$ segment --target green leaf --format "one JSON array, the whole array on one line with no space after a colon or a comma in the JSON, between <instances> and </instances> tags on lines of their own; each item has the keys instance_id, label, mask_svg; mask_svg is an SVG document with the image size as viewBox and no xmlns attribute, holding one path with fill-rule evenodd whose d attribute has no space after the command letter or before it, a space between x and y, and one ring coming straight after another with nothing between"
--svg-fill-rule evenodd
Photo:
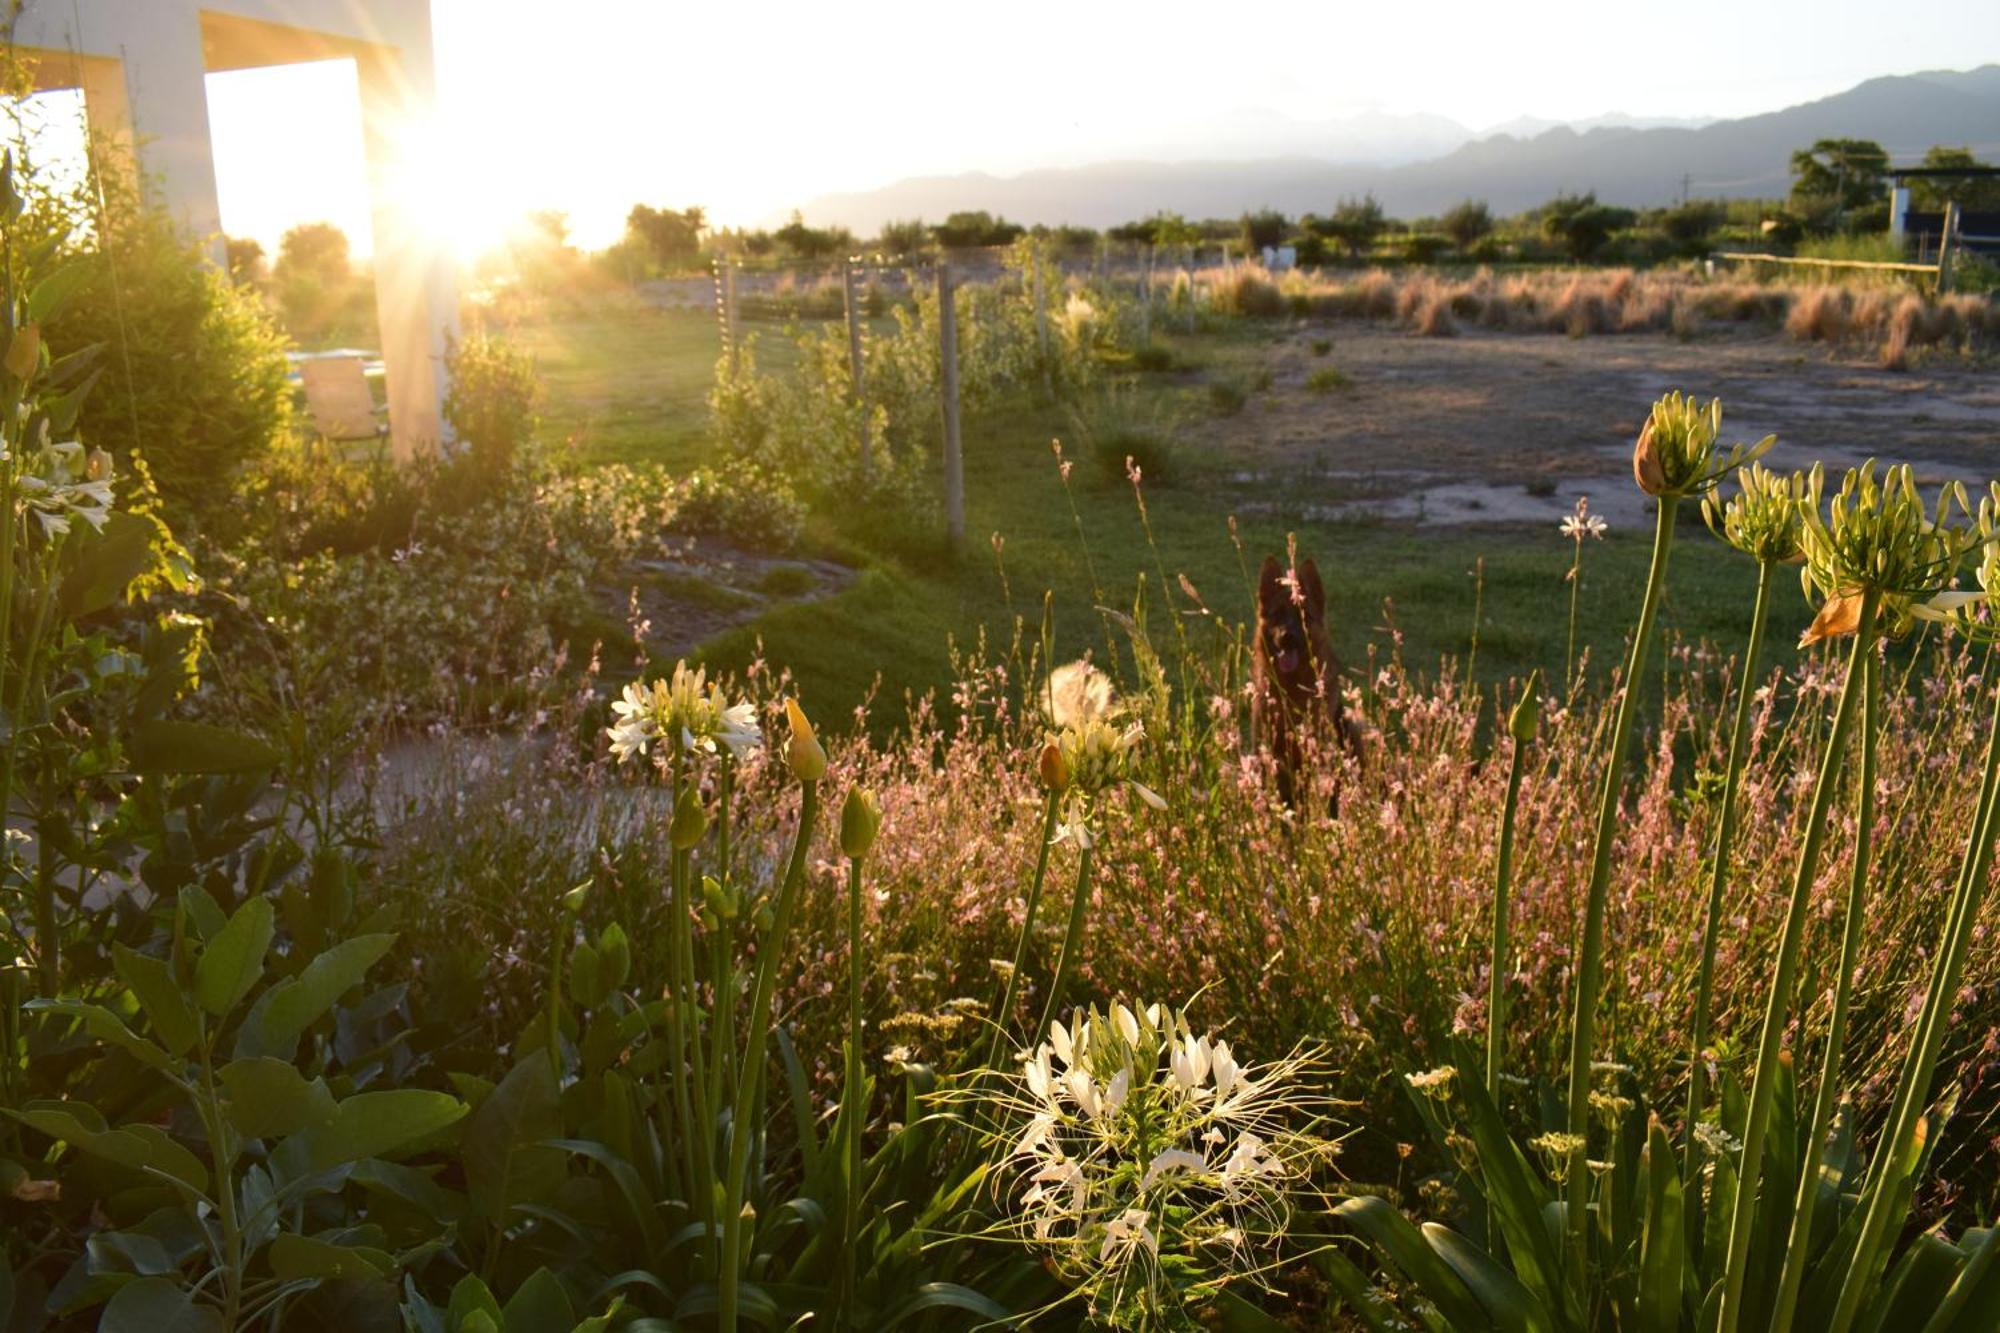
<instances>
[{"instance_id":1,"label":"green leaf","mask_svg":"<svg viewBox=\"0 0 2000 1333\"><path fill-rule=\"evenodd\" d=\"M491 1328L497 1331L502 1317L501 1308L484 1281L475 1275L469 1274L458 1282L452 1291L448 1305L446 1326L450 1333L458 1333L476 1313L488 1316Z\"/></svg>"},{"instance_id":2,"label":"green leaf","mask_svg":"<svg viewBox=\"0 0 2000 1333\"><path fill-rule=\"evenodd\" d=\"M86 261L72 261L44 277L31 288L27 302L28 320L35 322L44 321L57 314L68 300L91 279L93 266Z\"/></svg>"},{"instance_id":3,"label":"green leaf","mask_svg":"<svg viewBox=\"0 0 2000 1333\"><path fill-rule=\"evenodd\" d=\"M1519 1279L1460 1234L1433 1222L1420 1227L1423 1237L1460 1278L1491 1317L1494 1326L1506 1333L1553 1333L1553 1324L1548 1312Z\"/></svg>"},{"instance_id":4,"label":"green leaf","mask_svg":"<svg viewBox=\"0 0 2000 1333\"><path fill-rule=\"evenodd\" d=\"M270 1056L288 1060L294 1055L300 1034L330 1010L340 996L360 982L371 967L389 950L396 938L393 934L370 934L347 940L315 956L298 976L277 982L259 999L239 1033L235 1053L239 1056Z\"/></svg>"},{"instance_id":5,"label":"green leaf","mask_svg":"<svg viewBox=\"0 0 2000 1333\"><path fill-rule=\"evenodd\" d=\"M200 1160L156 1126L138 1123L115 1129L108 1128L101 1115L86 1103L65 1101L61 1102L30 1102L25 1109L0 1111L26 1125L71 1146L135 1170L153 1170L180 1181L199 1191L207 1188L207 1173Z\"/></svg>"},{"instance_id":6,"label":"green leaf","mask_svg":"<svg viewBox=\"0 0 2000 1333\"><path fill-rule=\"evenodd\" d=\"M321 1126L305 1131L301 1139L312 1169L323 1170L361 1159L389 1154L450 1126L468 1113L466 1104L444 1093L413 1089L357 1093L340 1102L334 1117Z\"/></svg>"},{"instance_id":7,"label":"green leaf","mask_svg":"<svg viewBox=\"0 0 2000 1333\"><path fill-rule=\"evenodd\" d=\"M567 1294L558 1279L546 1268L540 1268L526 1280L508 1301L502 1312L502 1333L551 1333L557 1329L566 1333L576 1325L576 1316Z\"/></svg>"},{"instance_id":8,"label":"green leaf","mask_svg":"<svg viewBox=\"0 0 2000 1333\"><path fill-rule=\"evenodd\" d=\"M235 1059L217 1072L227 1095L227 1113L239 1132L249 1139L277 1138L325 1124L335 1116L338 1108L323 1078L308 1080L287 1062L269 1058Z\"/></svg>"},{"instance_id":9,"label":"green leaf","mask_svg":"<svg viewBox=\"0 0 2000 1333\"><path fill-rule=\"evenodd\" d=\"M264 961L275 930L272 903L260 896L247 899L223 928L205 946L196 965L195 994L200 1005L211 1014L220 1017L228 1014L255 984L263 972Z\"/></svg>"},{"instance_id":10,"label":"green leaf","mask_svg":"<svg viewBox=\"0 0 2000 1333\"><path fill-rule=\"evenodd\" d=\"M378 1278L388 1276L395 1268L394 1258L385 1251L372 1247L348 1246L290 1233L280 1233L266 1251L273 1274L282 1279Z\"/></svg>"},{"instance_id":11,"label":"green leaf","mask_svg":"<svg viewBox=\"0 0 2000 1333\"><path fill-rule=\"evenodd\" d=\"M1012 1326L1016 1323L1012 1312L978 1292L958 1284L943 1282L930 1282L922 1285L883 1314L877 1328L884 1333L916 1315L939 1309L954 1309L968 1312L980 1317L982 1327L989 1323Z\"/></svg>"},{"instance_id":12,"label":"green leaf","mask_svg":"<svg viewBox=\"0 0 2000 1333\"><path fill-rule=\"evenodd\" d=\"M161 1072L178 1073L176 1061L161 1047L132 1033L119 1017L101 1006L66 1000L32 1000L23 1007L31 1011L48 1013L73 1020L98 1041L124 1049L145 1064Z\"/></svg>"},{"instance_id":13,"label":"green leaf","mask_svg":"<svg viewBox=\"0 0 2000 1333\"><path fill-rule=\"evenodd\" d=\"M209 724L156 718L136 725L126 745L129 769L136 774L223 774L259 772L275 768L282 762L281 752L259 738Z\"/></svg>"},{"instance_id":14,"label":"green leaf","mask_svg":"<svg viewBox=\"0 0 2000 1333\"><path fill-rule=\"evenodd\" d=\"M199 1021L167 962L136 952L121 943L114 946L114 965L118 974L132 992L150 1021L157 1036L170 1054L179 1057L192 1048L199 1036Z\"/></svg>"},{"instance_id":15,"label":"green leaf","mask_svg":"<svg viewBox=\"0 0 2000 1333\"><path fill-rule=\"evenodd\" d=\"M1686 1261L1686 1225L1683 1212L1683 1188L1673 1147L1661 1122L1654 1118L1649 1127L1646 1152L1649 1180L1640 1272L1639 1316L1642 1333L1676 1333L1681 1325L1682 1287Z\"/></svg>"},{"instance_id":16,"label":"green leaf","mask_svg":"<svg viewBox=\"0 0 2000 1333\"><path fill-rule=\"evenodd\" d=\"M1413 1224L1384 1199L1374 1196L1355 1196L1334 1207L1332 1215L1364 1236L1383 1258L1408 1277L1442 1314L1452 1329L1470 1333L1492 1327L1491 1320L1454 1269L1439 1257Z\"/></svg>"},{"instance_id":17,"label":"green leaf","mask_svg":"<svg viewBox=\"0 0 2000 1333\"><path fill-rule=\"evenodd\" d=\"M107 608L123 597L132 583L152 566L158 529L152 521L124 510L110 511L102 531L93 533L80 547L75 560L63 579L59 592L59 605L66 619L77 619Z\"/></svg>"},{"instance_id":18,"label":"green leaf","mask_svg":"<svg viewBox=\"0 0 2000 1333\"><path fill-rule=\"evenodd\" d=\"M488 1222L501 1222L515 1204L542 1201L560 1184L566 1167L562 1150L544 1145L561 1132L555 1080L546 1057L533 1051L519 1062L482 1102L467 1124L461 1152L473 1215Z\"/></svg>"},{"instance_id":19,"label":"green leaf","mask_svg":"<svg viewBox=\"0 0 2000 1333\"><path fill-rule=\"evenodd\" d=\"M97 1328L99 1333L220 1333L224 1326L220 1313L211 1308L196 1306L190 1295L165 1277L143 1277L121 1287L105 1306Z\"/></svg>"}]
</instances>

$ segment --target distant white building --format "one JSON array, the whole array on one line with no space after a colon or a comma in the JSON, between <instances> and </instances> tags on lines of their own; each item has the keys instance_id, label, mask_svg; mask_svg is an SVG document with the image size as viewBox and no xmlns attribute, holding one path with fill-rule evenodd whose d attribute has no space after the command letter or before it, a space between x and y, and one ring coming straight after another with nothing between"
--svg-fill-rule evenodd
<instances>
[{"instance_id":1,"label":"distant white building","mask_svg":"<svg viewBox=\"0 0 2000 1333\"><path fill-rule=\"evenodd\" d=\"M443 338L456 324L457 300L453 267L422 219L412 215L412 192L396 187L412 173L410 127L428 124L435 106L430 0L28 0L15 31L17 48L33 67L38 90L81 89L91 130L144 172L159 201L194 235L210 238L221 258L221 226L205 84L206 73L344 58L356 63L370 199L377 306L391 426L397 452L404 456L442 440Z\"/></svg>"}]
</instances>

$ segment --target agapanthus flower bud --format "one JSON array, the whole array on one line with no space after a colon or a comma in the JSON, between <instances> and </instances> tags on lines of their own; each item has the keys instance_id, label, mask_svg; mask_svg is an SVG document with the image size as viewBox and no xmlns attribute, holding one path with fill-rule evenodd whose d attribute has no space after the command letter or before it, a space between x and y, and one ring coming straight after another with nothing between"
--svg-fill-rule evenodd
<instances>
[{"instance_id":1,"label":"agapanthus flower bud","mask_svg":"<svg viewBox=\"0 0 2000 1333\"><path fill-rule=\"evenodd\" d=\"M1051 739L1042 748L1038 762L1038 773L1043 786L1050 791L1059 793L1068 787L1070 780L1069 770L1060 743Z\"/></svg>"},{"instance_id":2,"label":"agapanthus flower bud","mask_svg":"<svg viewBox=\"0 0 2000 1333\"><path fill-rule=\"evenodd\" d=\"M802 783L818 782L824 775L828 765L827 753L817 740L811 724L794 698L788 697L784 703L791 732L788 750L788 763L793 776Z\"/></svg>"},{"instance_id":3,"label":"agapanthus flower bud","mask_svg":"<svg viewBox=\"0 0 2000 1333\"><path fill-rule=\"evenodd\" d=\"M1529 744L1536 738L1539 721L1539 672L1531 672L1520 698L1510 712L1508 723L1509 734L1517 744Z\"/></svg>"},{"instance_id":4,"label":"agapanthus flower bud","mask_svg":"<svg viewBox=\"0 0 2000 1333\"><path fill-rule=\"evenodd\" d=\"M850 790L843 807L841 819L841 844L843 853L851 860L859 861L870 851L880 828L881 813L877 799L871 790L857 787Z\"/></svg>"},{"instance_id":5,"label":"agapanthus flower bud","mask_svg":"<svg viewBox=\"0 0 2000 1333\"><path fill-rule=\"evenodd\" d=\"M112 456L103 448L92 448L87 455L85 471L86 479L95 482L110 480L112 472Z\"/></svg>"},{"instance_id":6,"label":"agapanthus flower bud","mask_svg":"<svg viewBox=\"0 0 2000 1333\"><path fill-rule=\"evenodd\" d=\"M708 822L706 812L696 787L691 784L683 788L672 817L669 833L673 848L685 852L697 845L705 834Z\"/></svg>"}]
</instances>

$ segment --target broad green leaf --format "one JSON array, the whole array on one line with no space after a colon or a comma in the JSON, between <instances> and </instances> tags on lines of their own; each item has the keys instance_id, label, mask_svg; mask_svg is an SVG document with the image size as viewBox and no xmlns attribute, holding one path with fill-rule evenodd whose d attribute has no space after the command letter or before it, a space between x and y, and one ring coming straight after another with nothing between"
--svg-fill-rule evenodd
<instances>
[{"instance_id":1,"label":"broad green leaf","mask_svg":"<svg viewBox=\"0 0 2000 1333\"><path fill-rule=\"evenodd\" d=\"M148 518L116 509L109 514L102 532L95 532L80 546L75 562L64 577L59 592L59 605L66 618L77 619L103 610L122 598L132 583L152 565L158 529Z\"/></svg>"},{"instance_id":2,"label":"broad green leaf","mask_svg":"<svg viewBox=\"0 0 2000 1333\"><path fill-rule=\"evenodd\" d=\"M1384 1259L1410 1279L1430 1302L1438 1308L1452 1329L1473 1333L1492 1326L1492 1322L1457 1273L1437 1255L1414 1225L1385 1200L1375 1196L1355 1196L1334 1207L1332 1215L1364 1236Z\"/></svg>"},{"instance_id":3,"label":"broad green leaf","mask_svg":"<svg viewBox=\"0 0 2000 1333\"><path fill-rule=\"evenodd\" d=\"M465 1213L466 1201L463 1195L439 1185L427 1171L378 1159L370 1159L357 1163L349 1177L351 1182L363 1188L395 1198L443 1226L458 1221Z\"/></svg>"},{"instance_id":4,"label":"broad green leaf","mask_svg":"<svg viewBox=\"0 0 2000 1333\"><path fill-rule=\"evenodd\" d=\"M562 1131L554 1078L546 1057L532 1052L521 1060L480 1104L468 1122L463 1139L462 1156L474 1215L489 1222L500 1222L515 1204L542 1201L560 1184L566 1167L562 1150L544 1145Z\"/></svg>"},{"instance_id":5,"label":"broad green leaf","mask_svg":"<svg viewBox=\"0 0 2000 1333\"><path fill-rule=\"evenodd\" d=\"M109 1129L95 1108L79 1102L35 1102L20 1110L5 1109L4 1113L26 1125L78 1149L137 1170L153 1170L183 1182L197 1190L204 1190L209 1180L200 1160L154 1125L138 1124Z\"/></svg>"},{"instance_id":6,"label":"broad green leaf","mask_svg":"<svg viewBox=\"0 0 2000 1333\"><path fill-rule=\"evenodd\" d=\"M218 1017L228 1014L256 983L263 971L265 958L274 933L273 908L268 900L260 896L248 899L204 948L196 965L195 994L203 1009Z\"/></svg>"},{"instance_id":7,"label":"broad green leaf","mask_svg":"<svg viewBox=\"0 0 2000 1333\"><path fill-rule=\"evenodd\" d=\"M922 1285L883 1314L878 1328L883 1333L920 1314L939 1309L962 1310L978 1316L984 1327L987 1322L997 1325L1013 1326L1015 1322L1013 1313L984 1295L962 1285L944 1282L930 1282Z\"/></svg>"},{"instance_id":8,"label":"broad green leaf","mask_svg":"<svg viewBox=\"0 0 2000 1333\"><path fill-rule=\"evenodd\" d=\"M500 1306L488 1287L477 1275L469 1274L458 1282L452 1291L448 1305L446 1327L453 1333L467 1326L468 1321L476 1314L483 1314L490 1319L490 1325L497 1333L502 1315Z\"/></svg>"},{"instance_id":9,"label":"broad green leaf","mask_svg":"<svg viewBox=\"0 0 2000 1333\"><path fill-rule=\"evenodd\" d=\"M374 1278L388 1276L395 1268L394 1258L385 1251L371 1247L348 1246L290 1233L280 1233L266 1251L273 1275L283 1279L303 1279Z\"/></svg>"},{"instance_id":10,"label":"broad green leaf","mask_svg":"<svg viewBox=\"0 0 2000 1333\"><path fill-rule=\"evenodd\" d=\"M302 1139L312 1170L324 1170L349 1162L392 1153L453 1124L467 1113L466 1104L444 1093L412 1089L357 1093L340 1102L335 1115L323 1125L305 1131Z\"/></svg>"},{"instance_id":11,"label":"broad green leaf","mask_svg":"<svg viewBox=\"0 0 2000 1333\"><path fill-rule=\"evenodd\" d=\"M159 1239L141 1232L102 1231L92 1235L85 1244L90 1270L94 1273L113 1272L152 1276L171 1275L177 1266Z\"/></svg>"},{"instance_id":12,"label":"broad green leaf","mask_svg":"<svg viewBox=\"0 0 2000 1333\"><path fill-rule=\"evenodd\" d=\"M1650 1123L1646 1153L1649 1181L1640 1270L1639 1317L1643 1333L1676 1333L1681 1324L1682 1289L1687 1238L1678 1161L1663 1125L1656 1119Z\"/></svg>"},{"instance_id":13,"label":"broad green leaf","mask_svg":"<svg viewBox=\"0 0 2000 1333\"><path fill-rule=\"evenodd\" d=\"M1547 1311L1519 1279L1459 1233L1435 1223L1425 1223L1420 1230L1425 1240L1464 1282L1491 1319L1494 1327L1506 1333L1553 1333L1553 1324Z\"/></svg>"},{"instance_id":14,"label":"broad green leaf","mask_svg":"<svg viewBox=\"0 0 2000 1333\"><path fill-rule=\"evenodd\" d=\"M315 956L297 976L277 982L260 998L239 1033L236 1048L237 1056L269 1056L288 1060L294 1055L300 1035L333 1007L343 993L355 986L394 943L394 934L370 934L345 941Z\"/></svg>"},{"instance_id":15,"label":"broad green leaf","mask_svg":"<svg viewBox=\"0 0 2000 1333\"><path fill-rule=\"evenodd\" d=\"M171 1055L180 1056L192 1048L199 1036L199 1020L167 962L136 952L121 943L114 946L114 964L118 974L135 996L161 1042Z\"/></svg>"},{"instance_id":16,"label":"broad green leaf","mask_svg":"<svg viewBox=\"0 0 2000 1333\"><path fill-rule=\"evenodd\" d=\"M165 1277L143 1277L121 1287L105 1306L97 1327L99 1333L220 1333L224 1326L220 1313L210 1307L195 1305L190 1295Z\"/></svg>"},{"instance_id":17,"label":"broad green leaf","mask_svg":"<svg viewBox=\"0 0 2000 1333\"><path fill-rule=\"evenodd\" d=\"M30 289L27 302L28 319L35 322L45 321L60 312L65 303L91 279L94 265L84 260L73 260L45 276Z\"/></svg>"},{"instance_id":18,"label":"broad green leaf","mask_svg":"<svg viewBox=\"0 0 2000 1333\"><path fill-rule=\"evenodd\" d=\"M150 1067L167 1072L177 1072L177 1062L161 1047L133 1033L118 1016L98 1005L62 1000L34 1000L23 1006L31 1011L53 1014L76 1021L92 1038L125 1050Z\"/></svg>"},{"instance_id":19,"label":"broad green leaf","mask_svg":"<svg viewBox=\"0 0 2000 1333\"><path fill-rule=\"evenodd\" d=\"M547 1268L540 1268L523 1283L502 1309L502 1328L505 1333L550 1333L557 1329L567 1333L576 1325L576 1316L567 1294L558 1279Z\"/></svg>"},{"instance_id":20,"label":"broad green leaf","mask_svg":"<svg viewBox=\"0 0 2000 1333\"><path fill-rule=\"evenodd\" d=\"M308 1080L289 1063L267 1057L234 1060L217 1071L227 1097L227 1114L244 1138L257 1139L282 1137L327 1123L337 1113L335 1102L323 1078Z\"/></svg>"},{"instance_id":21,"label":"broad green leaf","mask_svg":"<svg viewBox=\"0 0 2000 1333\"><path fill-rule=\"evenodd\" d=\"M141 723L132 730L126 745L129 769L136 774L221 774L258 772L278 767L283 755L268 743L256 737L211 724L155 718Z\"/></svg>"}]
</instances>

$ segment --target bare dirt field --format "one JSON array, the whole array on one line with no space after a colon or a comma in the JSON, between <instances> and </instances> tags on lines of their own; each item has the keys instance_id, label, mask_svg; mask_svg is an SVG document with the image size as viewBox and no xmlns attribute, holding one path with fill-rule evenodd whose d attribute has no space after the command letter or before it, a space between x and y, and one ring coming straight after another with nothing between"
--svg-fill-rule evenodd
<instances>
[{"instance_id":1,"label":"bare dirt field","mask_svg":"<svg viewBox=\"0 0 2000 1333\"><path fill-rule=\"evenodd\" d=\"M2000 372L1947 355L1898 373L1769 334L1679 340L1648 334L1577 338L1491 332L1432 339L1364 325L1301 327L1262 353L1272 384L1239 414L1203 424L1197 436L1205 451L1226 460L1233 485L1269 498L1274 480L1284 480L1282 504L1313 518L1496 524L1557 522L1583 493L1614 523L1643 519L1646 502L1630 483L1629 452L1648 404L1671 388L1723 399L1725 440L1753 441L1774 432L1780 440L1766 461L1785 470L1824 460L1830 471L1871 457L1915 464L1921 481L1961 479L1980 488L2000 473ZM1338 370L1346 385L1314 392L1307 378L1327 366ZM1331 337L1332 348L1318 356L1313 343Z\"/></svg>"}]
</instances>

